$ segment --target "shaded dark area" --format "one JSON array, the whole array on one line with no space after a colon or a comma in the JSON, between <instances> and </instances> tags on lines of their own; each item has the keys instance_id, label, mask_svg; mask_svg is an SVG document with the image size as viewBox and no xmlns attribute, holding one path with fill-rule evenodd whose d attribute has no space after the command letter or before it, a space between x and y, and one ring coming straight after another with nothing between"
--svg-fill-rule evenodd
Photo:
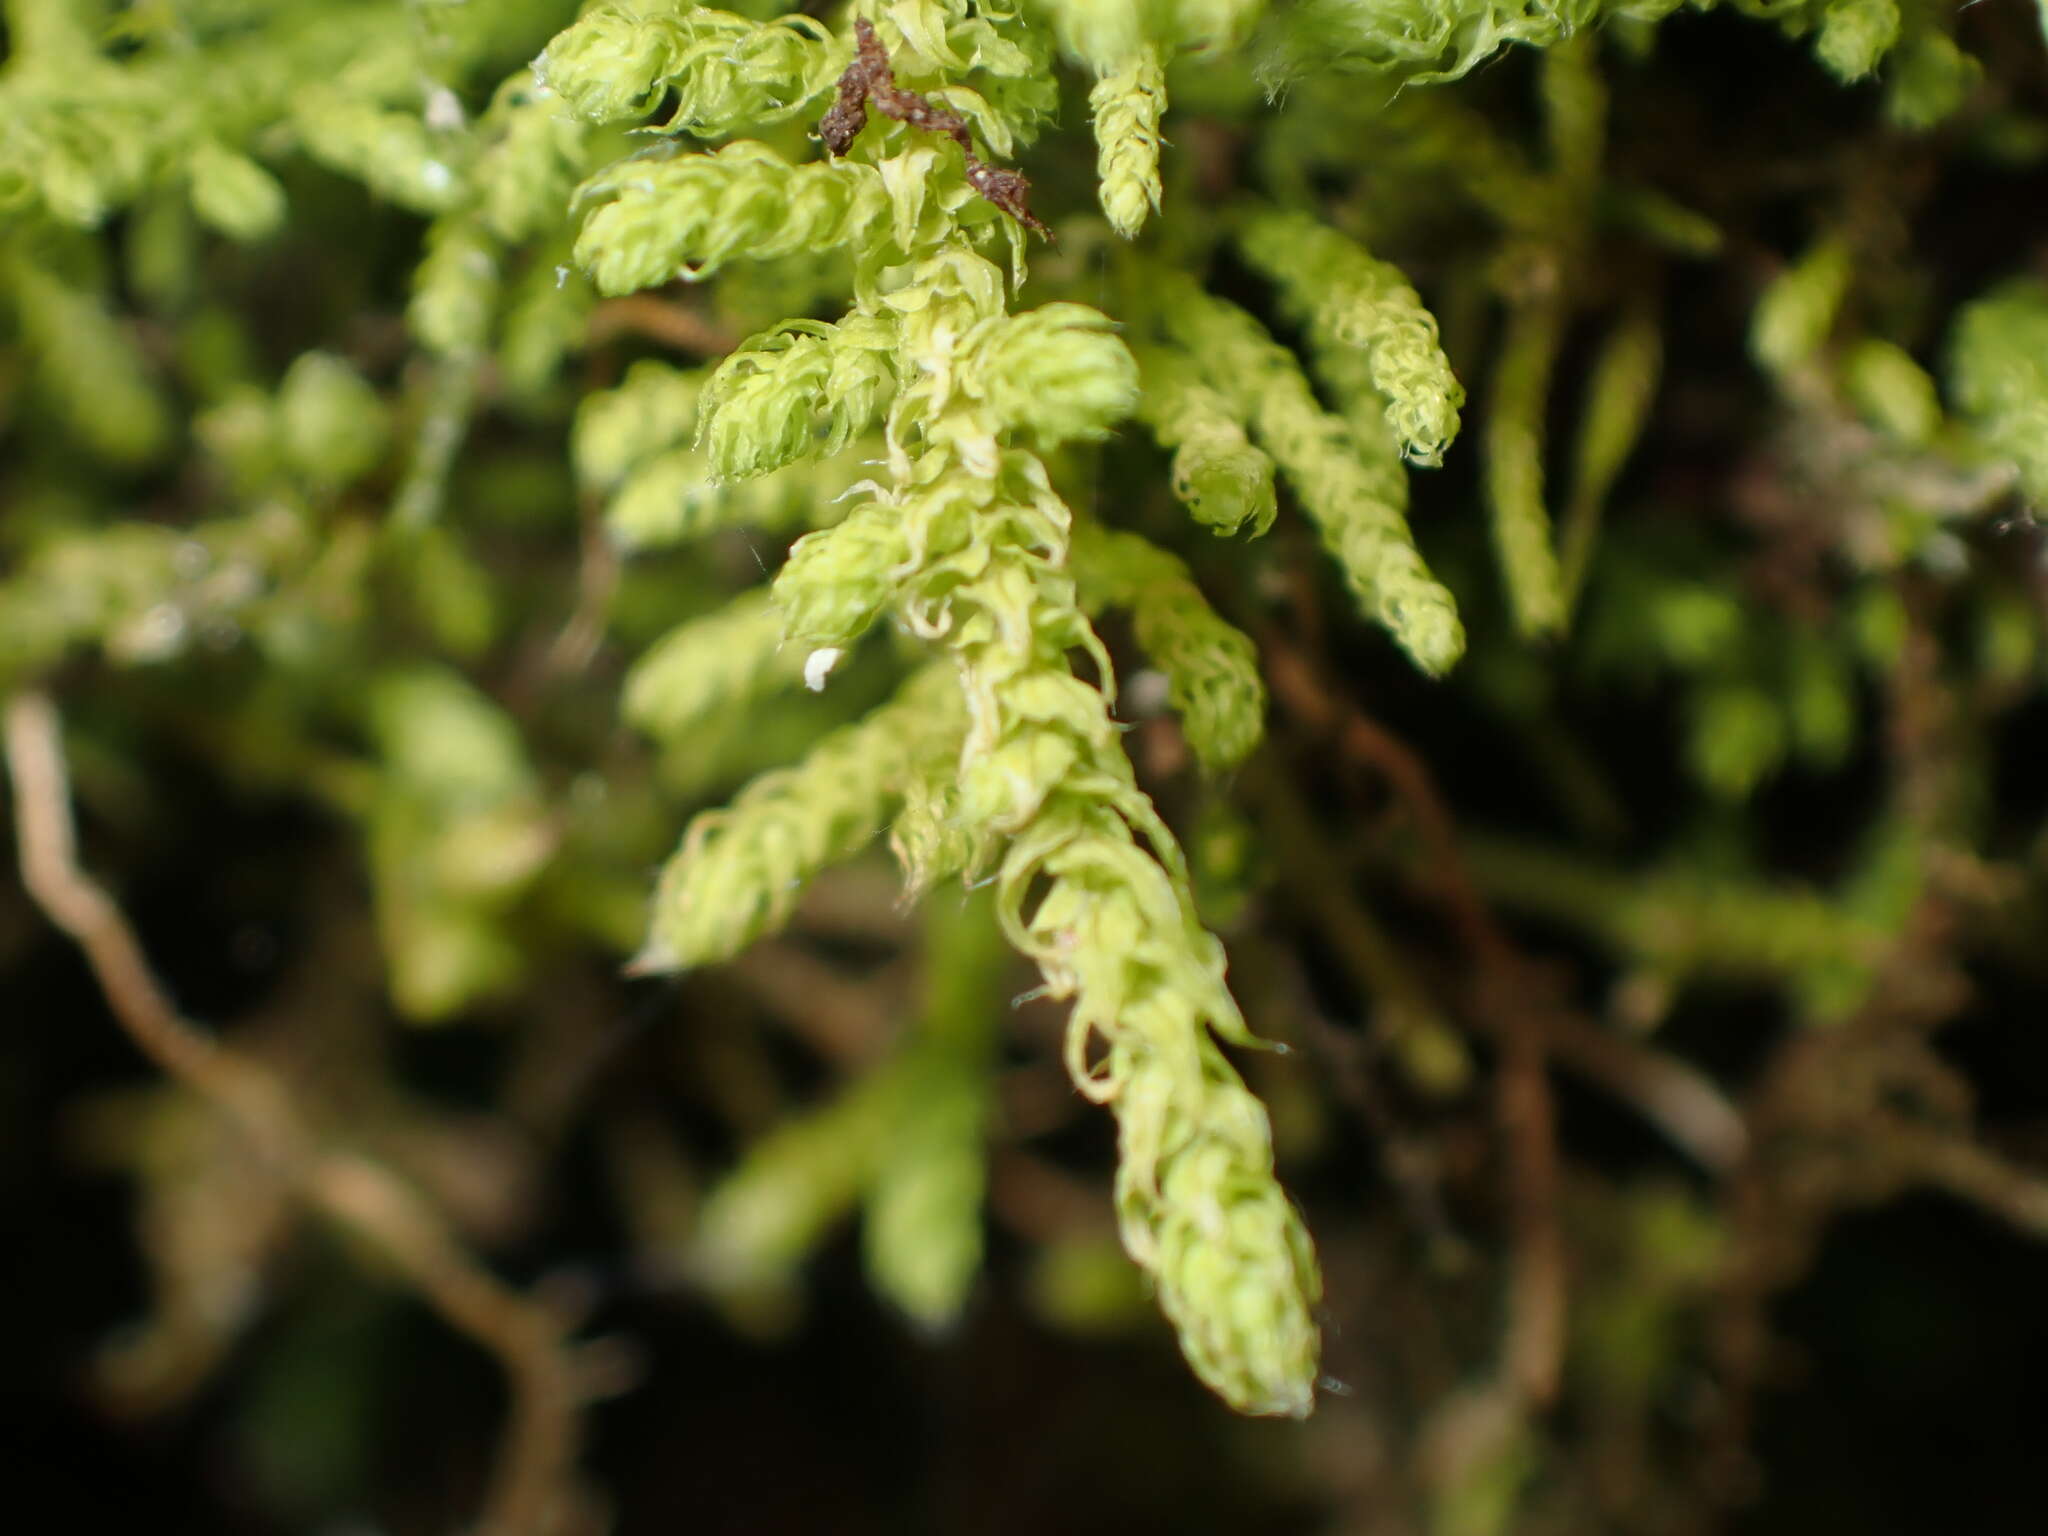
<instances>
[{"instance_id":1,"label":"shaded dark area","mask_svg":"<svg viewBox=\"0 0 2048 1536\"><path fill-rule=\"evenodd\" d=\"M1764 1399L1758 1450L1771 1491L1738 1529L1759 1534L1828 1528L1874 1533L2003 1531L2028 1499L2023 1480L2013 1474L2026 1463L2048 1417L2042 1374L2048 1334L2031 1302L2048 1278L2043 1251L1950 1202L1918 1198L1838 1223L1812 1273L1781 1302L1779 1321L1788 1343L1783 1382Z\"/></svg>"}]
</instances>

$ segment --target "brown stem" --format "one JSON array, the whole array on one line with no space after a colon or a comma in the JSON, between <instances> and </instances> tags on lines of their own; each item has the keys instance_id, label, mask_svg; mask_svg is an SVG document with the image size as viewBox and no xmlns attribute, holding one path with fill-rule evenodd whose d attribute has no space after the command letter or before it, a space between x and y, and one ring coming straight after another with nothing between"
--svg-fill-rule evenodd
<instances>
[{"instance_id":1,"label":"brown stem","mask_svg":"<svg viewBox=\"0 0 2048 1536\"><path fill-rule=\"evenodd\" d=\"M1478 959L1497 962L1508 949L1464 861L1451 816L1421 760L1404 742L1354 707L1340 701L1303 652L1271 632L1262 645L1266 678L1278 702L1313 733L1332 737L1340 753L1354 765L1380 774L1407 807L1428 844L1444 900L1460 935Z\"/></svg>"},{"instance_id":2,"label":"brown stem","mask_svg":"<svg viewBox=\"0 0 2048 1536\"><path fill-rule=\"evenodd\" d=\"M733 350L739 339L697 310L647 292L606 300L594 309L587 324L586 338L593 347L622 334L634 334L663 343L677 351L700 357L720 357Z\"/></svg>"},{"instance_id":3,"label":"brown stem","mask_svg":"<svg viewBox=\"0 0 2048 1536\"><path fill-rule=\"evenodd\" d=\"M571 1508L580 1408L589 1394L556 1315L498 1281L461 1245L440 1213L406 1182L360 1152L322 1144L282 1079L268 1067L209 1035L175 1010L119 906L79 865L59 717L47 695L28 691L9 700L4 717L5 756L14 787L19 866L25 889L54 924L80 944L113 1014L139 1048L170 1076L236 1122L309 1204L370 1240L444 1319L498 1358L512 1385L511 1419L477 1530L490 1536L541 1536L558 1527Z\"/></svg>"},{"instance_id":4,"label":"brown stem","mask_svg":"<svg viewBox=\"0 0 2048 1536\"><path fill-rule=\"evenodd\" d=\"M1554 1401L1561 1379L1567 1324L1566 1254L1558 1211L1559 1170L1554 1105L1546 1070L1546 1042L1540 1018L1525 1008L1506 1006L1496 1016L1511 1022L1501 1033L1501 1059L1496 1081L1496 1113L1506 1151L1512 1256L1502 1374L1528 1403L1541 1406Z\"/></svg>"}]
</instances>

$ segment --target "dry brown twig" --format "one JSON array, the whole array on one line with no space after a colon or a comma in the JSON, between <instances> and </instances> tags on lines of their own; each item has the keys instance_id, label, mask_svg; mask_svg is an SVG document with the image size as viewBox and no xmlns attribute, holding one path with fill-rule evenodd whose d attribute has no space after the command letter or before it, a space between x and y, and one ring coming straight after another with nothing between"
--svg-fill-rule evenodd
<instances>
[{"instance_id":1,"label":"dry brown twig","mask_svg":"<svg viewBox=\"0 0 2048 1536\"><path fill-rule=\"evenodd\" d=\"M871 22L863 17L855 19L857 54L838 81L837 98L820 123L818 131L828 153L835 158L845 154L866 124L868 107L912 127L942 134L957 143L965 156L967 180L984 199L1050 241L1053 234L1028 208L1029 181L1021 173L985 163L976 155L966 122L958 113L934 105L920 94L898 87L887 55Z\"/></svg>"},{"instance_id":2,"label":"dry brown twig","mask_svg":"<svg viewBox=\"0 0 2048 1536\"><path fill-rule=\"evenodd\" d=\"M120 907L79 865L59 715L46 694L25 691L7 702L3 748L13 786L19 866L25 889L52 922L81 946L113 1014L137 1046L165 1072L237 1124L307 1203L369 1241L445 1320L499 1359L511 1386L510 1420L475 1533L479 1536L547 1536L574 1528L582 1503L575 1477L582 1406L605 1388L598 1371L571 1350L564 1318L497 1280L461 1243L439 1211L408 1183L365 1154L322 1139L282 1079L271 1068L223 1043L177 1013Z\"/></svg>"}]
</instances>

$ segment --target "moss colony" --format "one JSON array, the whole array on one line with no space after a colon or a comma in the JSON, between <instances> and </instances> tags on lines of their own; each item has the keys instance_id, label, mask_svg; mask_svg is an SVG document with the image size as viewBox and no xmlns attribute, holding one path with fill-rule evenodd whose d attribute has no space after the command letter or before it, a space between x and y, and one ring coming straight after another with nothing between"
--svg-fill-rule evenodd
<instances>
[{"instance_id":1,"label":"moss colony","mask_svg":"<svg viewBox=\"0 0 2048 1536\"><path fill-rule=\"evenodd\" d=\"M2048 1185L1973 1119L1971 1078L1934 1037L2039 973L2039 793L2014 763L2039 741L2043 575L2029 509L2048 496L2048 108L2034 11L1923 0L1655 0L880 0L722 10L669 0L8 0L0 104L1 659L22 890L0 908L0 960L68 931L160 1085L70 1105L85 1148L133 1176L154 1302L95 1369L105 1400L158 1412L198 1394L266 1306L312 1310L305 1267L391 1276L504 1365L511 1405L482 1529L590 1529L603 1480L581 1467L585 1405L626 1387L619 1339L525 1273L588 1259L551 1228L568 1202L614 1209L605 1265L771 1335L800 1311L807 1263L853 1212L871 1288L924 1334L955 1337L964 1309L1028 1305L1054 1330L1143 1330L1149 1295L1199 1383L1241 1415L1319 1418L1311 1445L1379 1444L1374 1498L1445 1531L1703 1529L1736 1497L1777 1294L1803 1274L1835 1212L1929 1185L2039 1232ZM129 901L201 803L277 819L262 880L296 926L275 980L211 1007L167 977L192 959ZM1588 1088L1629 1133L1576 1141L1554 1095ZM32 1006L16 1028L108 1031ZM287 1239L304 1211L347 1240Z\"/></svg>"}]
</instances>

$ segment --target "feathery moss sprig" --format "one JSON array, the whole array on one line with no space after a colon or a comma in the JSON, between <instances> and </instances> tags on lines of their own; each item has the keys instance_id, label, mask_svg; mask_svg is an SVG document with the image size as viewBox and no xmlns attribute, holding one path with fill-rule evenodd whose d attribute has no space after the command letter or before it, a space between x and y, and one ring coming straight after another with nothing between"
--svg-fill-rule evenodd
<instances>
[{"instance_id":1,"label":"feathery moss sprig","mask_svg":"<svg viewBox=\"0 0 2048 1536\"><path fill-rule=\"evenodd\" d=\"M928 1331L947 1327L958 1317L983 1260L982 1203L987 1177L987 1127L994 1100L993 1057L999 1038L1000 984L1009 956L990 901L985 894L965 897L938 896L927 903L924 938L925 971L914 1033L906 1049L909 1091L866 1193L863 1246L867 1270L879 1290Z\"/></svg>"},{"instance_id":2,"label":"feathery moss sprig","mask_svg":"<svg viewBox=\"0 0 2048 1536\"><path fill-rule=\"evenodd\" d=\"M1549 47L1610 16L1655 23L1679 9L1685 0L1391 0L1307 0L1284 16L1263 68L1268 79L1276 83L1320 67L1399 74L1419 83L1456 80L1507 45Z\"/></svg>"},{"instance_id":3,"label":"feathery moss sprig","mask_svg":"<svg viewBox=\"0 0 2048 1536\"><path fill-rule=\"evenodd\" d=\"M830 1102L788 1118L747 1149L740 1162L708 1193L691 1236L684 1265L691 1278L743 1319L774 1305L831 1226L851 1211L888 1151L910 1102L912 1064L900 1056L871 1069Z\"/></svg>"},{"instance_id":4,"label":"feathery moss sprig","mask_svg":"<svg viewBox=\"0 0 2048 1536\"><path fill-rule=\"evenodd\" d=\"M738 254L757 259L866 246L868 232L889 213L889 193L872 167L841 161L796 165L757 141L738 141L711 155L679 154L662 159L651 151L608 168L584 186L579 196L596 204L584 218L574 253L603 294L624 294L677 279L696 281L709 277Z\"/></svg>"},{"instance_id":5,"label":"feathery moss sprig","mask_svg":"<svg viewBox=\"0 0 2048 1536\"><path fill-rule=\"evenodd\" d=\"M690 1275L744 1318L774 1304L828 1228L859 1205L864 1209L863 1252L871 1281L917 1324L937 1331L954 1321L981 1266L986 1133L1002 939L986 899L932 903L926 979L920 1006L895 1053L825 1104L793 1117L749 1148L739 1164L708 1194L685 1260Z\"/></svg>"},{"instance_id":6,"label":"feathery moss sprig","mask_svg":"<svg viewBox=\"0 0 2048 1536\"><path fill-rule=\"evenodd\" d=\"M1406 485L1398 451L1389 432L1378 444L1322 409L1295 359L1244 310L1206 293L1183 275L1162 274L1158 319L1170 337L1198 362L1210 387L1228 399L1282 469L1369 616L1386 628L1421 669L1435 676L1450 668L1462 652L1465 638L1453 597L1428 571L1405 519Z\"/></svg>"},{"instance_id":7,"label":"feathery moss sprig","mask_svg":"<svg viewBox=\"0 0 2048 1536\"><path fill-rule=\"evenodd\" d=\"M694 541L722 528L743 525L769 530L834 521L838 497L860 477L857 456L847 454L809 474L747 462L745 469L735 462L717 463L717 440L709 448L696 446L714 405L731 397L712 388L716 376L642 359L616 388L585 396L572 434L572 455L581 484L606 499L606 523L615 540L627 549L642 550ZM809 415L790 420L796 403L768 401L770 408L756 423L773 434L791 460L818 449ZM825 375L847 375L856 364L828 363ZM756 390L750 397L758 405L765 397ZM871 390L876 376L863 373ZM829 395L815 403L829 409Z\"/></svg>"},{"instance_id":8,"label":"feathery moss sprig","mask_svg":"<svg viewBox=\"0 0 2048 1536\"><path fill-rule=\"evenodd\" d=\"M1068 1036L1068 1067L1090 1096L1113 1107L1119 1122L1118 1210L1126 1248L1154 1277L1162 1307L1179 1331L1184 1352L1199 1376L1242 1412L1302 1416L1311 1407L1319 1343L1311 1313L1321 1287L1301 1220L1272 1178L1270 1133L1265 1112L1221 1054L1215 1035L1242 1042L1250 1038L1223 982L1220 949L1196 924L1179 870L1164 867L1131 840L1133 807L1074 799L1046 809L1014 842L1001 868L1002 913L1013 942L1038 961L1052 995L1075 998ZM1040 877L1051 883L1027 913L1024 895Z\"/></svg>"},{"instance_id":9,"label":"feathery moss sprig","mask_svg":"<svg viewBox=\"0 0 2048 1536\"><path fill-rule=\"evenodd\" d=\"M1142 228L1149 211L1159 210L1162 194L1159 166L1162 141L1159 127L1167 103L1164 64L1156 48L1139 47L1101 77L1091 89L1089 103L1098 145L1099 198L1104 212L1116 233L1133 239Z\"/></svg>"},{"instance_id":10,"label":"feathery moss sprig","mask_svg":"<svg viewBox=\"0 0 2048 1536\"><path fill-rule=\"evenodd\" d=\"M1248 260L1278 285L1284 309L1304 321L1318 358L1348 350L1360 352L1373 386L1384 398L1387 424L1412 462L1436 466L1457 434L1465 393L1440 345L1436 321L1403 275L1317 219L1290 211L1263 211L1247 221L1238 238Z\"/></svg>"},{"instance_id":11,"label":"feathery moss sprig","mask_svg":"<svg viewBox=\"0 0 2048 1536\"><path fill-rule=\"evenodd\" d=\"M726 257L826 244L871 245L882 231L915 260L906 283L857 283L858 318L894 328L889 480L837 525L800 540L774 587L792 639L807 645L841 646L887 608L955 654L968 725L947 814L965 834L905 835L903 846L985 858L1011 845L999 868L1008 930L1061 996L1077 992L1076 1041L1100 1031L1113 1041L1114 1070L1089 1082L1117 1107L1126 1129L1122 1203L1128 1247L1157 1276L1164 1304L1203 1378L1249 1411L1305 1412L1314 1375L1313 1272L1298 1219L1273 1182L1263 1115L1203 1031L1244 1032L1221 981L1221 951L1196 927L1177 850L1132 783L1101 693L1071 675L1063 651L1073 645L1101 654L1061 570L1069 520L1037 460L1004 438L1050 444L1101 433L1135 403L1136 367L1096 318L1072 305L1008 316L1001 274L948 230L968 207L955 195L927 196L945 166L933 146L913 140L877 167L856 160L797 168L753 146L603 172L590 191L612 197L587 218L577 249L607 292L705 271ZM793 882L871 831L881 806L905 756L861 739L860 772L835 749L747 792L731 811L699 822L657 896L655 952L664 963L694 963L728 953L786 912ZM726 204L678 201L700 184L710 193L745 187ZM1143 889L1121 894L1102 879L1119 870ZM1054 883L1026 917L1041 869ZM1093 960L1072 953L1097 942L1115 945ZM728 441L744 441L748 416L739 414Z\"/></svg>"},{"instance_id":12,"label":"feathery moss sprig","mask_svg":"<svg viewBox=\"0 0 2048 1536\"><path fill-rule=\"evenodd\" d=\"M1050 995L1076 999L1069 1027L1069 1068L1120 1120L1119 1206L1126 1248L1152 1275L1197 1374L1245 1412L1306 1413L1312 1397L1317 1337L1309 1312L1318 1288L1304 1232L1273 1177L1264 1113L1223 1059L1208 1031L1248 1037L1222 979L1221 947L1199 927L1177 846L1134 783L1101 692L1072 675L1066 652L1091 651L1106 678L1108 666L1063 569L1072 519L1034 456L1003 441L1016 434L1047 442L1098 434L1135 403L1136 367L1126 350L1076 315L1006 317L1001 273L957 243L933 256L884 301L902 316L896 371L906 381L891 411L892 485L837 527L801 540L776 589L893 592L906 626L946 646L957 662L969 720L950 809L976 862L996 857L999 907L1012 942L1038 963ZM841 612L827 631L806 623L813 605L787 604L793 635L830 643L846 632ZM1042 375L1039 348L1068 384L1055 397L1019 384ZM1106 1040L1107 1066L1089 1063L1089 1041Z\"/></svg>"},{"instance_id":13,"label":"feathery moss sprig","mask_svg":"<svg viewBox=\"0 0 2048 1536\"><path fill-rule=\"evenodd\" d=\"M1137 643L1167 677L1170 702L1199 761L1212 772L1233 768L1247 759L1262 737L1265 691L1252 641L1214 612L1182 561L1135 534L1083 527L1076 535L1072 553L1080 599L1085 608L1117 607L1130 609Z\"/></svg>"},{"instance_id":14,"label":"feathery moss sprig","mask_svg":"<svg viewBox=\"0 0 2048 1536\"><path fill-rule=\"evenodd\" d=\"M900 794L922 761L954 757L962 730L957 688L941 668L928 668L907 682L892 701L818 743L800 764L756 778L727 808L698 815L663 871L654 900L649 943L639 962L644 969L674 969L725 960L785 921L810 879L827 867L852 857L881 837Z\"/></svg>"},{"instance_id":15,"label":"feathery moss sprig","mask_svg":"<svg viewBox=\"0 0 2048 1536\"><path fill-rule=\"evenodd\" d=\"M1864 975L1895 937L1882 922L1844 906L1814 886L1717 875L1686 867L1623 873L1522 843L1488 839L1471 844L1475 875L1505 904L1581 925L1626 958L1662 976L1678 979L1700 976L1752 979L1795 978L1820 985L1823 996L1834 992L1825 982L1851 972Z\"/></svg>"},{"instance_id":16,"label":"feathery moss sprig","mask_svg":"<svg viewBox=\"0 0 2048 1536\"><path fill-rule=\"evenodd\" d=\"M1138 781L1099 614L1118 609L1204 770L1225 774L1257 749L1266 699L1253 643L1214 611L1179 556L1165 490L1214 533L1267 532L1283 477L1366 614L1432 676L1458 662L1466 636L1408 527L1409 472L1456 451L1463 392L1430 308L1379 251L1421 252L1459 361L1494 380L1479 461L1518 636L1487 638L1477 677L1415 720L1479 705L1518 729L1590 827L1606 791L1555 710L1553 657L1514 642L1562 630L1604 502L1650 413L1660 363L1657 261L1713 254L1723 234L1666 188L1622 180L1606 159L1602 48L1641 57L1680 0L859 0L835 6L677 0L11 1L0 85L0 426L6 430L0 677L11 688L155 668L112 700L254 781L300 788L357 819L398 1011L432 1021L510 992L561 934L637 944L647 871L687 814L658 806L774 762L727 805L691 819L655 893L643 967L713 964L785 921L819 873L888 839L923 914L927 995L894 1055L750 1150L707 1205L693 1275L724 1294L777 1284L835 1215L864 1204L870 1276L916 1322L942 1327L973 1283L1005 941L1070 1005L1066 1066L1116 1120L1118 1225L1201 1380L1247 1413L1304 1414L1315 1394L1319 1279L1303 1222L1276 1179L1273 1128L1229 1056L1256 1046L1194 892L1249 896L1246 831L1180 843ZM1477 880L1663 978L1734 973L1783 987L1815 1019L1853 1007L1940 873L1931 783L2040 661L2021 585L1953 527L2011 494L2048 498L2048 301L2035 281L1994 289L1956 317L1943 397L1900 342L1863 331L1873 314L1919 331L1928 285L1854 284L1869 221L1848 217L1766 290L1751 341L1790 421L1742 482L1769 595L1736 599L1711 540L1676 553L1672 580L1629 566L1644 530L1619 539L1569 661L1673 687L1679 754L1708 802L1701 854L1649 856L1641 876L1472 837ZM1751 796L1782 766L1838 767L1876 694L1913 810L1887 817L1837 893L1700 871L1740 866ZM1909 128L1955 114L1982 73L1937 0L1737 0ZM1543 432L1581 319L1592 341L1561 560L1547 521ZM1436 90L1513 45L1540 49L1541 135L1481 89ZM307 249L389 251L390 234L417 246L404 325L327 323L385 305L384 256L360 284ZM1169 87L1203 141L1202 207L1162 211ZM1973 153L2038 154L2001 81L1968 136ZM1032 149L1062 108L1058 55L1078 66L1094 135ZM1947 690L1925 654L1966 633L1984 654L1981 688ZM618 711L659 753L621 751L592 695L629 649ZM1886 175L1823 127L1812 167ZM1378 1000L1387 1040L1420 1060L1407 1002ZM671 342L704 353L752 337L703 367L628 360ZM1755 206L1713 189L1734 241L1754 238ZM824 688L844 650L886 625L854 676ZM693 604L759 571L768 580L708 612ZM1230 304L1233 251L1263 280ZM553 439L578 401L567 484ZM894 668L899 691L857 716Z\"/></svg>"}]
</instances>

